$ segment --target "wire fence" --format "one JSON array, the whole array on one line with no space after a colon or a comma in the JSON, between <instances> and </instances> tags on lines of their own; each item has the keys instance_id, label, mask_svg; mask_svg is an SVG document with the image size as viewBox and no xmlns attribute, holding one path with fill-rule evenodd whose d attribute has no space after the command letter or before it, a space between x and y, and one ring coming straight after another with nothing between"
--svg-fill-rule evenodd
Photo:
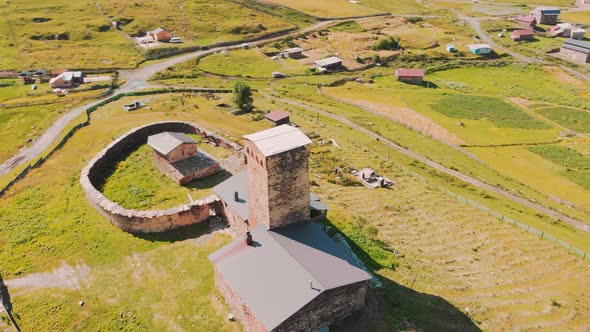
<instances>
[{"instance_id":1,"label":"wire fence","mask_svg":"<svg viewBox=\"0 0 590 332\"><path fill-rule=\"evenodd\" d=\"M504 215L481 204L470 199L462 196L438 184L419 174L399 165L396 165L399 169L420 181L425 183L434 188L458 200L459 201L469 205L497 219L517 227L544 240L548 241L565 249L569 252L586 260L590 260L590 254L552 235L546 233L531 226Z\"/></svg>"}]
</instances>

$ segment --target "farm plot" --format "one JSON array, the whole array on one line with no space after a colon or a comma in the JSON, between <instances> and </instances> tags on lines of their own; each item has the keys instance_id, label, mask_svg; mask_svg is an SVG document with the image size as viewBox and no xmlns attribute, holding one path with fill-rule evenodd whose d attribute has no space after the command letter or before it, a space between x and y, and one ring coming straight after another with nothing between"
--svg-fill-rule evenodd
<instances>
[{"instance_id":1,"label":"farm plot","mask_svg":"<svg viewBox=\"0 0 590 332\"><path fill-rule=\"evenodd\" d=\"M590 133L590 112L572 108L564 107L537 107L532 109L547 118L552 120L567 128L580 133Z\"/></svg>"},{"instance_id":2,"label":"farm plot","mask_svg":"<svg viewBox=\"0 0 590 332\"><path fill-rule=\"evenodd\" d=\"M307 0L268 0L269 3L285 6L293 9L313 16L326 18L345 17L351 17L383 13L381 11L363 5L363 0L356 4L346 0L327 0L323 1Z\"/></svg>"},{"instance_id":3,"label":"farm plot","mask_svg":"<svg viewBox=\"0 0 590 332\"><path fill-rule=\"evenodd\" d=\"M187 1L150 1L146 0L134 1L100 0L103 9L115 20L126 23L122 29L127 34L136 34L152 30L158 27L165 27L184 40L194 42L200 45L207 45L224 41L233 41L257 36L274 31L289 28L294 26L280 18L260 12L227 0L219 1L209 0Z\"/></svg>"},{"instance_id":4,"label":"farm plot","mask_svg":"<svg viewBox=\"0 0 590 332\"><path fill-rule=\"evenodd\" d=\"M590 199L590 192L587 188L589 181L585 184L581 181L587 170L573 168L568 171L559 163L545 157L536 151L545 151L549 146L540 146L528 147L524 146L506 147L495 147L467 148L495 169L529 186L534 189L544 193L553 200L568 205L574 205L576 208L590 212L590 207L588 203Z\"/></svg>"},{"instance_id":5,"label":"farm plot","mask_svg":"<svg viewBox=\"0 0 590 332\"><path fill-rule=\"evenodd\" d=\"M11 31L10 26L6 19L6 17L3 13L9 5L8 3L0 4L0 50L2 50L0 54L0 70L18 70L22 67L21 61L18 50L16 46L16 41L13 34L13 31Z\"/></svg>"},{"instance_id":6,"label":"farm plot","mask_svg":"<svg viewBox=\"0 0 590 332\"><path fill-rule=\"evenodd\" d=\"M10 30L8 35L14 36L14 45L7 47L2 47L2 58L6 57L19 60L26 69L50 68L116 68L135 67L142 58L134 49L130 41L112 29L110 23L100 12L93 1L87 0L74 2L63 0L52 0L48 3L41 4L37 1L31 0L25 0L16 2L11 2L0 7L0 13ZM19 56L15 57L15 49Z\"/></svg>"},{"instance_id":7,"label":"farm plot","mask_svg":"<svg viewBox=\"0 0 590 332\"><path fill-rule=\"evenodd\" d=\"M590 158L581 154L574 150L566 147L555 145L549 145L545 146L538 146L530 147L529 150L562 167L563 171L562 174L586 189L590 191Z\"/></svg>"}]
</instances>

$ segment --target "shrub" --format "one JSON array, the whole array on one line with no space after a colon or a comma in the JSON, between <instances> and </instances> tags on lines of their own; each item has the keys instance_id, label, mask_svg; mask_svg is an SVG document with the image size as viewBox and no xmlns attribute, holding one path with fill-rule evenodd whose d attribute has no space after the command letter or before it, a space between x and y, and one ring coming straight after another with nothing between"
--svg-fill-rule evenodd
<instances>
[{"instance_id":1,"label":"shrub","mask_svg":"<svg viewBox=\"0 0 590 332\"><path fill-rule=\"evenodd\" d=\"M400 47L399 40L393 36L389 36L385 38L380 40L379 40L373 45L373 49L376 50L394 50L399 48Z\"/></svg>"}]
</instances>

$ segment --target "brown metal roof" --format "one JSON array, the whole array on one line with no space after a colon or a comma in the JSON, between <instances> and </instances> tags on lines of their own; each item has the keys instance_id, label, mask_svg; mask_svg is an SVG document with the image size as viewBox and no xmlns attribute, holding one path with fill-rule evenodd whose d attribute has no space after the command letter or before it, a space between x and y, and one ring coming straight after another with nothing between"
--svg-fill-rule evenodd
<instances>
[{"instance_id":1,"label":"brown metal roof","mask_svg":"<svg viewBox=\"0 0 590 332\"><path fill-rule=\"evenodd\" d=\"M147 144L157 151L163 155L166 155L180 145L184 143L192 143L197 144L197 142L192 138L182 133L176 132L164 132L149 136L148 139Z\"/></svg>"},{"instance_id":2,"label":"brown metal roof","mask_svg":"<svg viewBox=\"0 0 590 332\"><path fill-rule=\"evenodd\" d=\"M424 75L424 71L421 69L397 69L396 72L396 76L401 77L399 76L408 77L423 77Z\"/></svg>"},{"instance_id":3,"label":"brown metal roof","mask_svg":"<svg viewBox=\"0 0 590 332\"><path fill-rule=\"evenodd\" d=\"M278 122L287 118L289 118L290 114L288 112L280 110L274 110L276 111L271 111L269 112L265 115L266 119L267 119L273 122Z\"/></svg>"}]
</instances>

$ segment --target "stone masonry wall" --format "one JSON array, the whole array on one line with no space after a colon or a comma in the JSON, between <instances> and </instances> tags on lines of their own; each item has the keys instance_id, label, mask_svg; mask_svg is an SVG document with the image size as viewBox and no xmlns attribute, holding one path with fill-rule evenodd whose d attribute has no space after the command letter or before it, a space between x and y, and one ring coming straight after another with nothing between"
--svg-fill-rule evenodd
<instances>
[{"instance_id":1,"label":"stone masonry wall","mask_svg":"<svg viewBox=\"0 0 590 332\"><path fill-rule=\"evenodd\" d=\"M214 134L187 122L157 122L132 129L114 141L96 155L81 172L80 182L92 206L114 225L125 231L133 233L142 233L161 232L207 220L211 214L219 214L222 208L221 202L218 197L214 195L186 204L164 210L152 210L142 211L126 209L105 197L97 188L103 180L104 174L118 162L140 146L147 143L147 137L165 131L171 131L198 134L206 140L211 141L220 146L240 152L242 148L238 145L228 141Z\"/></svg>"},{"instance_id":2,"label":"stone masonry wall","mask_svg":"<svg viewBox=\"0 0 590 332\"><path fill-rule=\"evenodd\" d=\"M250 223L250 227L252 228L259 224L263 224L268 225L269 215L268 175L266 167L266 161L264 156L258 149L255 144L248 140L244 141L247 158L246 160L248 176L248 194L249 192L248 203L249 215L248 222Z\"/></svg>"},{"instance_id":3,"label":"stone masonry wall","mask_svg":"<svg viewBox=\"0 0 590 332\"><path fill-rule=\"evenodd\" d=\"M283 332L290 331L312 331L323 327L328 326L345 318L354 312L362 309L365 305L367 289L367 281L356 283L325 291L316 298L294 314L274 330Z\"/></svg>"}]
</instances>

